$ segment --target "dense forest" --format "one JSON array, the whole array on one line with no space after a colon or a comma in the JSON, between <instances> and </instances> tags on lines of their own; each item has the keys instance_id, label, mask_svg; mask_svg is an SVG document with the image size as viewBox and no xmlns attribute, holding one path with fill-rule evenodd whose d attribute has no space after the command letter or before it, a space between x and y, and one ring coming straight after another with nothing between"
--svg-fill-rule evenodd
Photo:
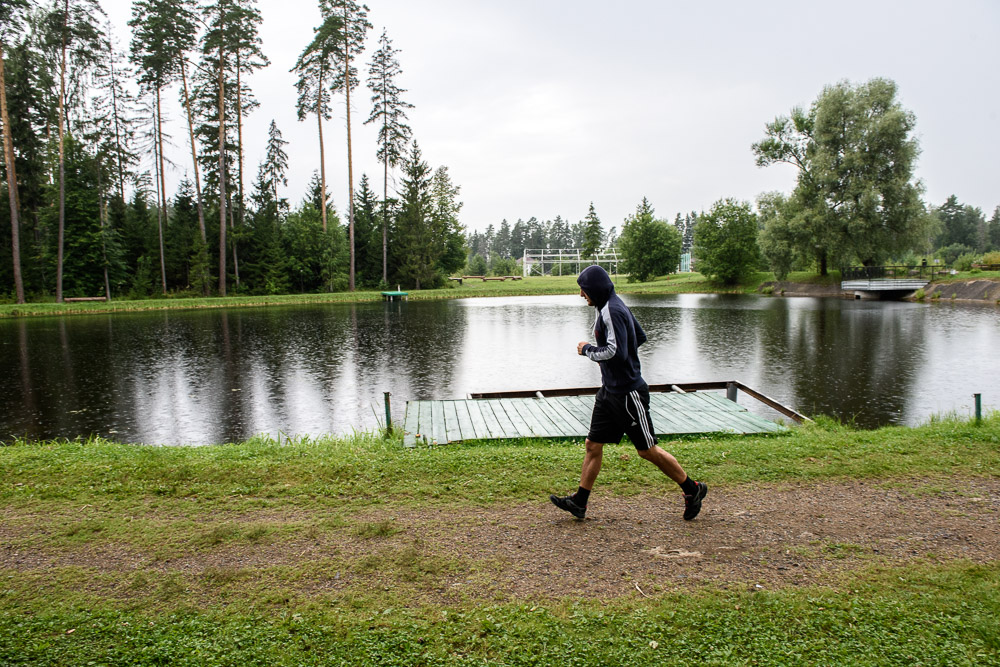
<instances>
[{"instance_id":1,"label":"dense forest","mask_svg":"<svg viewBox=\"0 0 1000 667\"><path fill-rule=\"evenodd\" d=\"M287 143L272 120L264 158L256 165L247 164L243 128L258 104L250 75L269 64L258 33L262 18L254 0L217 0L201 6L193 0L137 0L133 5L128 50L121 49L97 0L5 0L0 7L0 97L4 146L2 208L10 223L0 228L0 292L14 299L111 295L266 293L352 289L399 281L419 287L433 285L466 263L458 187L445 166L430 167L408 125L397 53L385 31L366 63L363 48L368 30L367 7L350 0L320 0L321 21L294 66L299 120L314 122L322 152L325 124L333 118L335 104L347 117L347 160L351 156L350 127L364 68L371 112L360 120L378 128L377 156L384 169L380 183L350 174L352 196L342 220L331 204L324 160L320 160L303 202L289 202L281 196L288 164ZM166 150L171 140L185 147L187 177L172 194L165 189ZM170 122L161 114L167 95L177 95L184 117ZM389 172L398 172L397 188L389 189Z\"/></svg>"}]
</instances>

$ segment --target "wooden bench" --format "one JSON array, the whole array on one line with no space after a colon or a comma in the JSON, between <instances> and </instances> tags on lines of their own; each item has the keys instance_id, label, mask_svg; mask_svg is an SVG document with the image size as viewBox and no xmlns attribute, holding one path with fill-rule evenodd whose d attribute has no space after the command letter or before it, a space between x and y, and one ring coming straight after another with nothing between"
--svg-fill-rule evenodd
<instances>
[{"instance_id":1,"label":"wooden bench","mask_svg":"<svg viewBox=\"0 0 1000 667\"><path fill-rule=\"evenodd\" d=\"M449 277L449 280L453 281L457 281L461 286L463 283L463 277Z\"/></svg>"},{"instance_id":2,"label":"wooden bench","mask_svg":"<svg viewBox=\"0 0 1000 667\"><path fill-rule=\"evenodd\" d=\"M991 271L1000 271L1000 264L972 264L972 268L977 269Z\"/></svg>"},{"instance_id":3,"label":"wooden bench","mask_svg":"<svg viewBox=\"0 0 1000 667\"><path fill-rule=\"evenodd\" d=\"M484 277L485 276L477 275L465 275L461 277L464 279L483 279Z\"/></svg>"},{"instance_id":4,"label":"wooden bench","mask_svg":"<svg viewBox=\"0 0 1000 667\"><path fill-rule=\"evenodd\" d=\"M70 302L77 302L100 301L102 302L108 300L104 295L99 297L68 297L63 299L63 302L69 303Z\"/></svg>"},{"instance_id":5,"label":"wooden bench","mask_svg":"<svg viewBox=\"0 0 1000 667\"><path fill-rule=\"evenodd\" d=\"M497 276L499 277L484 277L481 279L485 282L486 281L504 281L508 278L501 276Z\"/></svg>"}]
</instances>

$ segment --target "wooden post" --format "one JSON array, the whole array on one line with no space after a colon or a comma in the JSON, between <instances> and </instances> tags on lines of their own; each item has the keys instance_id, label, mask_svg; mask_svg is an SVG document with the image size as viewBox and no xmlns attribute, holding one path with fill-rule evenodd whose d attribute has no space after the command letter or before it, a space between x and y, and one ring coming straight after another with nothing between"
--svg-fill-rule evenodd
<instances>
[{"instance_id":1,"label":"wooden post","mask_svg":"<svg viewBox=\"0 0 1000 667\"><path fill-rule=\"evenodd\" d=\"M729 382L726 389L727 391L727 399L733 402L737 402L737 396L738 388L734 382Z\"/></svg>"},{"instance_id":2,"label":"wooden post","mask_svg":"<svg viewBox=\"0 0 1000 667\"><path fill-rule=\"evenodd\" d=\"M387 437L391 433L392 427L391 421L390 400L391 392L384 392L384 399L386 422L385 433Z\"/></svg>"},{"instance_id":3,"label":"wooden post","mask_svg":"<svg viewBox=\"0 0 1000 667\"><path fill-rule=\"evenodd\" d=\"M976 425L980 425L982 417L981 404L981 393L974 393L975 409L975 421Z\"/></svg>"}]
</instances>

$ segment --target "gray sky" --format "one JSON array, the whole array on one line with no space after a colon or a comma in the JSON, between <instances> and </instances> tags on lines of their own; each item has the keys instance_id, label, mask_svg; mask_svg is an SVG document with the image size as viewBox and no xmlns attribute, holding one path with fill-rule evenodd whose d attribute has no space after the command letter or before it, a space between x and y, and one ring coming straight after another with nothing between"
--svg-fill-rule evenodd
<instances>
[{"instance_id":1,"label":"gray sky","mask_svg":"<svg viewBox=\"0 0 1000 667\"><path fill-rule=\"evenodd\" d=\"M369 3L372 28L363 61L368 62L384 27L398 50L411 126L431 167L447 166L464 202L461 219L470 231L523 217L583 219L592 200L605 227L619 226L645 195L661 217L708 208L722 196L751 200L765 190L791 191L796 172L786 165L757 168L749 146L763 136L765 123L797 106L809 106L825 86L845 79L857 83L884 76L898 83L900 102L917 116L916 134L922 149L916 173L926 187L925 202L939 204L952 194L990 215L1000 201L1000 93L997 72L1000 61L1000 1L976 0L890 2L881 0L827 2L719 0L702 2L557 0L375 0ZM261 0L263 49L273 63L249 82L261 104L246 123L248 189L263 153L268 125L273 118L287 141L290 160L288 199L298 204L319 161L315 116L302 123L296 120L294 77L289 71L320 19L316 0ZM364 171L380 194L383 172L375 157L375 128L362 125L371 108L362 70L362 86L351 96L355 185ZM328 183L336 207L343 213L347 197L345 102L338 98L335 119L324 127ZM179 107L173 110L173 184L190 171ZM127 48L131 0L102 0L122 47Z\"/></svg>"}]
</instances>

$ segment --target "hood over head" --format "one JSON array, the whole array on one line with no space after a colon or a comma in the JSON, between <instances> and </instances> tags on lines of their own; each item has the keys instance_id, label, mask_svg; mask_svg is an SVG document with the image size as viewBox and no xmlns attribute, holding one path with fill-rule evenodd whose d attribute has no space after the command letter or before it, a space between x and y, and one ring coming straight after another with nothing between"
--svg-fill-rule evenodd
<instances>
[{"instance_id":1,"label":"hood over head","mask_svg":"<svg viewBox=\"0 0 1000 667\"><path fill-rule=\"evenodd\" d=\"M578 284L598 309L603 308L614 293L614 286L609 274L600 266L596 265L592 265L585 268L579 275L577 279Z\"/></svg>"}]
</instances>

